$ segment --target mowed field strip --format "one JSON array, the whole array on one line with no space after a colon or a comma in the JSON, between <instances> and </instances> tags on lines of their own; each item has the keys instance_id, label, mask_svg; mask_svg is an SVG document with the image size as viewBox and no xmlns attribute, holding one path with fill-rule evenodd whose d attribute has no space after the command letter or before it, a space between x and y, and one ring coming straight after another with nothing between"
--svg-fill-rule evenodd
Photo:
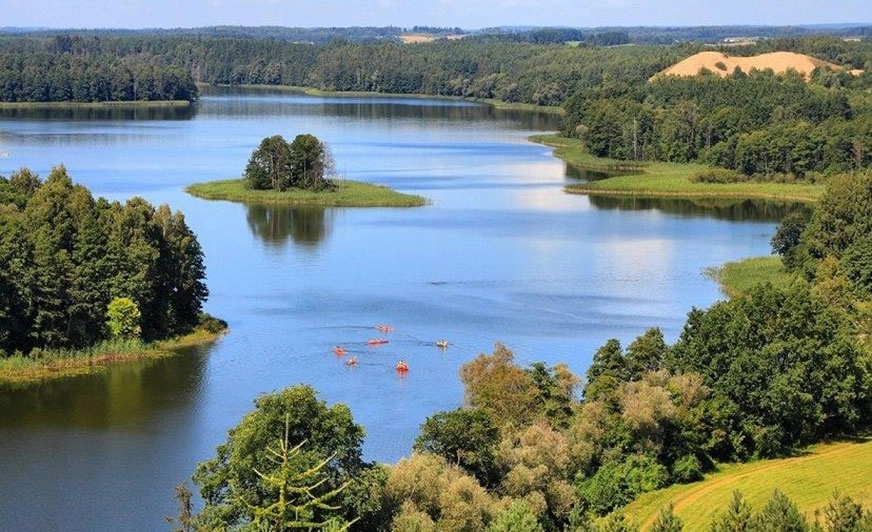
<instances>
[{"instance_id":1,"label":"mowed field strip","mask_svg":"<svg viewBox=\"0 0 872 532\"><path fill-rule=\"evenodd\" d=\"M671 502L677 515L683 520L685 532L707 531L712 521L726 510L734 491L740 491L755 513L765 504L775 489L780 490L793 500L809 519L813 521L815 510L823 510L836 491L851 498L865 508L872 508L872 437L855 441L816 445L800 456L742 464L721 466L719 471L696 483L676 486L643 495L625 509L626 516L632 521L641 525L641 530L648 530L661 509Z\"/></svg>"}]
</instances>

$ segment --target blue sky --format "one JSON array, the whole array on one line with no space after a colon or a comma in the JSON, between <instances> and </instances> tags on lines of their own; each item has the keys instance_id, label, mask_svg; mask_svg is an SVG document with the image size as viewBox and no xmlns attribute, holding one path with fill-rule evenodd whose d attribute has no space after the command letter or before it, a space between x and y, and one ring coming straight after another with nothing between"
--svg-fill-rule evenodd
<instances>
[{"instance_id":1,"label":"blue sky","mask_svg":"<svg viewBox=\"0 0 872 532\"><path fill-rule=\"evenodd\" d=\"M584 27L645 25L654 26L721 25L731 24L776 25L854 22L872 23L872 2L868 0L839 0L828 2L803 0L468 0L131 0L0 0L0 26L25 27L99 28L192 27L225 24L311 27L322 26L379 26L392 25L410 27L414 25L457 26L467 29L507 25L560 26Z\"/></svg>"}]
</instances>

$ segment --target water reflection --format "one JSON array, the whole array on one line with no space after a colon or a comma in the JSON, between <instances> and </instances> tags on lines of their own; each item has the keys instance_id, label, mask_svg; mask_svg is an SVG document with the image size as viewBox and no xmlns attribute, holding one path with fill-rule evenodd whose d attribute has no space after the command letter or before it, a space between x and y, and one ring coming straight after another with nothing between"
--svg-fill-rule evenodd
<instances>
[{"instance_id":1,"label":"water reflection","mask_svg":"<svg viewBox=\"0 0 872 532\"><path fill-rule=\"evenodd\" d=\"M501 109L486 104L456 100L423 100L427 105L422 105L422 98L382 97L315 97L296 94L292 92L262 89L219 87L205 89L202 94L209 105L203 112L207 115L232 116L262 116L293 115L325 116L366 120L439 120L475 122L509 122L513 127L541 131L556 130L560 128L560 115L556 113L539 113L521 110Z\"/></svg>"},{"instance_id":2,"label":"water reflection","mask_svg":"<svg viewBox=\"0 0 872 532\"><path fill-rule=\"evenodd\" d=\"M322 207L291 207L268 205L247 205L247 221L252 234L264 241L268 246L282 249L289 240L303 247L314 247L325 239L331 232L335 210Z\"/></svg>"},{"instance_id":3,"label":"water reflection","mask_svg":"<svg viewBox=\"0 0 872 532\"><path fill-rule=\"evenodd\" d=\"M579 166L566 163L565 178L574 179L584 181L597 181L620 175L638 174L642 172L632 170L610 171Z\"/></svg>"},{"instance_id":4,"label":"water reflection","mask_svg":"<svg viewBox=\"0 0 872 532\"><path fill-rule=\"evenodd\" d=\"M56 107L0 108L0 119L29 120L70 120L79 121L102 120L189 120L195 117L198 109L198 105L162 106L148 107L122 104L109 107L104 106L96 107Z\"/></svg>"},{"instance_id":5,"label":"water reflection","mask_svg":"<svg viewBox=\"0 0 872 532\"><path fill-rule=\"evenodd\" d=\"M684 217L705 217L733 221L778 222L787 214L795 211L810 212L810 206L804 203L764 200L740 200L721 198L705 199L644 198L621 196L604 196L590 195L590 204L601 210L623 210L632 211L655 210Z\"/></svg>"},{"instance_id":6,"label":"water reflection","mask_svg":"<svg viewBox=\"0 0 872 532\"><path fill-rule=\"evenodd\" d=\"M210 347L187 348L181 355L157 360L120 364L89 376L49 381L36 384L0 387L0 423L3 427L44 425L93 429L104 429L115 426L137 427L144 419L152 416L156 407L164 405L183 411L193 411L192 405L202 393L206 353ZM167 393L163 396L157 396L152 392L158 387Z\"/></svg>"}]
</instances>

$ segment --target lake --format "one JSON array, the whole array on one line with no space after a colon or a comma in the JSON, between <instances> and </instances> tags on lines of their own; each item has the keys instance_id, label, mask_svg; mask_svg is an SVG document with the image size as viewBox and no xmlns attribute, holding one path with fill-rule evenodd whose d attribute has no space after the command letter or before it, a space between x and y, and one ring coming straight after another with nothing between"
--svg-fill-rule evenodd
<instances>
[{"instance_id":1,"label":"lake","mask_svg":"<svg viewBox=\"0 0 872 532\"><path fill-rule=\"evenodd\" d=\"M160 361L119 366L95 375L0 392L0 530L169 530L162 516L176 513L172 487L189 478L198 462L209 458L258 395L300 383L310 383L328 403L345 402L366 430L364 458L392 463L408 454L419 427L428 415L463 404L459 366L502 341L521 364L565 362L582 376L597 348L614 336L625 345L652 325L662 328L670 343L677 338L689 309L708 306L721 296L702 270L744 257L765 254L782 209L751 202L703 204L566 195L561 188L578 177L544 147L525 140L530 134L558 128L554 115L502 111L472 103L439 100L384 98L316 98L277 92L212 89L193 110L61 111L0 114L0 175L27 166L45 176L53 165L65 164L72 178L102 196L121 201L135 195L182 210L205 250L210 297L205 310L230 322L231 332L214 345ZM340 177L379 183L430 198L429 206L410 209L297 209L205 201L188 196L181 189L192 182L238 177L261 138L279 133L291 140L297 133L312 133L331 146ZM330 351L340 344L360 361L353 369ZM390 343L370 349L365 342L381 335ZM402 357L411 369L401 377L393 369ZM383 336L374 328L389 323L396 331ZM442 337L451 343L444 351L433 344Z\"/></svg>"}]
</instances>

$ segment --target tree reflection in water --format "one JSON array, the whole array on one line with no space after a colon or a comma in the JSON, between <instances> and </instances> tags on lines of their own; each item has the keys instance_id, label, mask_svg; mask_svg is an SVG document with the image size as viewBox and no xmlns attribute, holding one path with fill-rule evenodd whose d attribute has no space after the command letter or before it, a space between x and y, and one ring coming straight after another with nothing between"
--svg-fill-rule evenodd
<instances>
[{"instance_id":1,"label":"tree reflection in water","mask_svg":"<svg viewBox=\"0 0 872 532\"><path fill-rule=\"evenodd\" d=\"M314 247L326 238L332 229L334 210L323 207L293 207L269 205L248 205L247 220L249 227L254 235L264 241L268 246L282 249L289 240L301 246L308 247Z\"/></svg>"},{"instance_id":2,"label":"tree reflection in water","mask_svg":"<svg viewBox=\"0 0 872 532\"><path fill-rule=\"evenodd\" d=\"M603 210L655 210L666 213L686 217L706 217L731 221L778 222L790 212L799 211L809 214L810 205L802 203L768 200L747 200L723 198L703 199L641 198L629 196L605 196L589 195L591 205Z\"/></svg>"}]
</instances>

